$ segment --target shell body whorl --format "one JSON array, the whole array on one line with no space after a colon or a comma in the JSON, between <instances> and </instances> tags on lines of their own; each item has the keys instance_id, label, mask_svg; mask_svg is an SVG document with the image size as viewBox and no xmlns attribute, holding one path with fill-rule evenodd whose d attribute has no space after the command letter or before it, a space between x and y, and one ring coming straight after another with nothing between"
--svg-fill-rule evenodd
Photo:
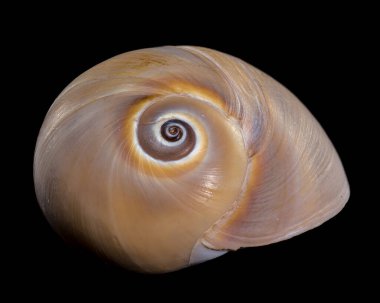
<instances>
[{"instance_id":1,"label":"shell body whorl","mask_svg":"<svg viewBox=\"0 0 380 303\"><path fill-rule=\"evenodd\" d=\"M146 272L162 272L175 270L216 257L227 251L242 247L262 245L286 239L319 225L333 216L342 209L349 196L349 189L343 168L335 149L318 123L296 97L272 78L237 58L205 48L183 46L146 49L123 54L103 62L84 73L67 86L54 102L45 119L38 138L34 162L34 176L37 198L44 213L51 224L63 237L80 242L122 266Z\"/></svg>"}]
</instances>

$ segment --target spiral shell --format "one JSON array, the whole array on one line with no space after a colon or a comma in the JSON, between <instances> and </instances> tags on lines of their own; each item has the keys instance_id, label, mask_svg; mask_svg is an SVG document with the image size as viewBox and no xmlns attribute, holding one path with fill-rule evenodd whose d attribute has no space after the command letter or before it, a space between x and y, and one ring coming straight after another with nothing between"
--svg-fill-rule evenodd
<instances>
[{"instance_id":1,"label":"spiral shell","mask_svg":"<svg viewBox=\"0 0 380 303\"><path fill-rule=\"evenodd\" d=\"M349 198L349 188L345 174L337 153L319 124L293 94L267 75L237 58L209 49L197 47L173 47L169 46L128 52L110 59L92 68L73 81L57 98L47 114L38 138L34 162L34 181L39 204L50 223L64 238L81 243L109 259L125 267L144 272L163 272L175 270L219 256L229 250L272 243L292 237L321 224L339 212Z\"/></svg>"}]
</instances>

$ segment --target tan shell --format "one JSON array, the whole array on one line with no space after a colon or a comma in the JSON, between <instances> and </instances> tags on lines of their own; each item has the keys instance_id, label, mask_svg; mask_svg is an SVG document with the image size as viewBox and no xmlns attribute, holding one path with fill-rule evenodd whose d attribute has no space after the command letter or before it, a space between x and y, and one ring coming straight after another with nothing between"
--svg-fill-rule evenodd
<instances>
[{"instance_id":1,"label":"tan shell","mask_svg":"<svg viewBox=\"0 0 380 303\"><path fill-rule=\"evenodd\" d=\"M53 227L65 238L79 242L122 266L145 272L163 272L175 270L216 257L229 250L267 244L286 239L318 226L339 212L349 198L349 186L339 158L330 141L318 123L296 97L272 78L237 58L210 49L195 47L162 47L135 51L117 56L94 67L77 78L60 94L48 112L39 135L35 152L34 175L37 196L42 210ZM174 119L185 122L188 127L182 143L168 143L161 136L159 130L166 121Z\"/></svg>"}]
</instances>

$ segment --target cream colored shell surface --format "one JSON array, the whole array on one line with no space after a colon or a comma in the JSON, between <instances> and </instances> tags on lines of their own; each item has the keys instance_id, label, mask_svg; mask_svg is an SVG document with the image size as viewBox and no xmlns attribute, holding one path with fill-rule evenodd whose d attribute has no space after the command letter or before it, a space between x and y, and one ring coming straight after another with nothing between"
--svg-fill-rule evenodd
<instances>
[{"instance_id":1,"label":"cream colored shell surface","mask_svg":"<svg viewBox=\"0 0 380 303\"><path fill-rule=\"evenodd\" d=\"M272 78L237 58L206 48L169 46L128 52L110 59L85 72L65 88L52 105L45 119L38 138L34 162L34 181L39 204L50 223L65 239L76 241L124 267L147 272L161 272L172 271L213 258L229 250L272 243L289 238L319 225L339 212L349 198L349 188L343 168L335 149L318 123L296 97ZM186 136L177 142L166 142L160 133L163 123L174 120L181 121L187 126Z\"/></svg>"}]
</instances>

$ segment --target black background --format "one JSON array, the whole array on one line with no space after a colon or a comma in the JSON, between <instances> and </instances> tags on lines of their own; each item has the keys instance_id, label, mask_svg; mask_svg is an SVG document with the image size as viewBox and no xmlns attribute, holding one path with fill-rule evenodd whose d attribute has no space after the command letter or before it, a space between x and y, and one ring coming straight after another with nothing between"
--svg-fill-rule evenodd
<instances>
[{"instance_id":1,"label":"black background","mask_svg":"<svg viewBox=\"0 0 380 303\"><path fill-rule=\"evenodd\" d=\"M251 297L262 295L269 299L279 294L301 297L299 289L314 297L328 292L345 293L356 289L359 282L367 277L363 272L376 265L367 263L372 251L372 241L366 231L373 228L373 222L365 219L367 214L363 207L366 199L361 186L363 181L358 155L361 148L357 141L360 131L356 125L360 114L357 96L359 88L356 80L362 57L356 53L356 46L363 41L353 15L343 15L341 11L322 10L312 16L309 9L289 16L278 9L277 14L264 10L243 13L245 8L219 13L202 13L201 7L185 16L180 13L169 13L161 17L161 12L128 11L124 17L118 17L105 13L86 20L80 13L56 18L55 13L26 22L21 36L15 37L20 46L17 51L17 60L24 70L24 86L18 90L23 109L20 118L23 136L22 159L19 164L23 173L14 177L26 182L17 192L16 210L9 215L8 229L12 244L8 246L12 256L8 262L12 269L12 285L18 285L21 293L27 286L38 285L27 291L43 296L43 288L61 295L70 295L77 291L94 294L101 292L117 293L123 296L137 291L142 298L153 294L159 298L171 296L179 290L184 296L205 291L214 295L245 294ZM98 63L120 53L136 49L165 45L185 45L210 47L237 56L267 73L291 90L309 109L325 129L342 159L351 187L351 198L341 213L320 227L287 241L263 247L242 249L206 263L172 273L160 275L148 275L131 272L106 263L89 253L67 245L53 232L40 211L34 192L32 169L34 148L40 127L47 111L55 98L69 82L81 73Z\"/></svg>"}]
</instances>

